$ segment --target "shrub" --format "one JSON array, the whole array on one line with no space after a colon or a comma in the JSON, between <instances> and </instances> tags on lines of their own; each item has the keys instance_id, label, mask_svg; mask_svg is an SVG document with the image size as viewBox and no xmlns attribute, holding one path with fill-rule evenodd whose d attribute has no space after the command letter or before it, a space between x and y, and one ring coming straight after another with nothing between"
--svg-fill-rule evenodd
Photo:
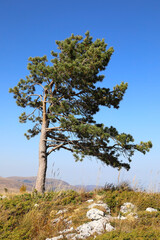
<instances>
[{"instance_id":1,"label":"shrub","mask_svg":"<svg viewBox=\"0 0 160 240\"><path fill-rule=\"evenodd\" d=\"M27 187L23 184L20 188L20 192L22 193L26 192Z\"/></svg>"}]
</instances>

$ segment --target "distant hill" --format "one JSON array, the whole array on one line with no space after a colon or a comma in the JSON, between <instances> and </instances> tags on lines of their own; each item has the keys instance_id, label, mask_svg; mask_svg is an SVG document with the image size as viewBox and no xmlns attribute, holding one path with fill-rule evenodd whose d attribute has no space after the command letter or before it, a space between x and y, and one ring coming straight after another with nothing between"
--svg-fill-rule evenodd
<instances>
[{"instance_id":1,"label":"distant hill","mask_svg":"<svg viewBox=\"0 0 160 240\"><path fill-rule=\"evenodd\" d=\"M20 177L15 176L11 177L5 177L7 178L0 177L0 192L4 192L5 187L9 192L19 192L20 187L24 184L29 192L33 190L35 186L36 178L37 177ZM46 191L64 190L72 189L75 190L83 189L86 191L91 191L96 188L100 188L100 186L90 185L85 186L79 185L74 186L67 183L67 182L57 179L47 178L46 181Z\"/></svg>"},{"instance_id":2,"label":"distant hill","mask_svg":"<svg viewBox=\"0 0 160 240\"><path fill-rule=\"evenodd\" d=\"M15 192L19 191L20 187L24 184L27 188L27 191L31 191L34 189L36 180L36 177L19 177L13 176L15 177L8 177L6 178L0 177L0 192L4 192L4 188L6 188L11 192ZM46 190L52 190L54 191L56 189L62 189L66 190L71 188L73 187L66 182L61 180L53 179L48 178L47 180L46 178Z\"/></svg>"}]
</instances>

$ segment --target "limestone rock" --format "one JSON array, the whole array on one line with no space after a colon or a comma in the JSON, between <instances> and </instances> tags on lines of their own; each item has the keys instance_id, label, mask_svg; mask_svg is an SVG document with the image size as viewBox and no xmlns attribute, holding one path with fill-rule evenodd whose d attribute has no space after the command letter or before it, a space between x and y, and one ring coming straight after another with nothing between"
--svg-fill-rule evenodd
<instances>
[{"instance_id":1,"label":"limestone rock","mask_svg":"<svg viewBox=\"0 0 160 240\"><path fill-rule=\"evenodd\" d=\"M53 224L57 223L64 218L60 217L59 218L53 219L52 222Z\"/></svg>"},{"instance_id":2,"label":"limestone rock","mask_svg":"<svg viewBox=\"0 0 160 240\"><path fill-rule=\"evenodd\" d=\"M57 215L62 214L68 211L66 210L68 209L62 209L64 210L60 210L55 214Z\"/></svg>"},{"instance_id":3,"label":"limestone rock","mask_svg":"<svg viewBox=\"0 0 160 240\"><path fill-rule=\"evenodd\" d=\"M115 229L113 226L112 227L110 223L107 223L105 229L105 230L109 232Z\"/></svg>"},{"instance_id":4,"label":"limestone rock","mask_svg":"<svg viewBox=\"0 0 160 240\"><path fill-rule=\"evenodd\" d=\"M75 239L77 238L82 239L86 238L95 233L100 234L104 232L106 227L106 219L104 218L100 218L102 219L92 221L84 224L80 226L76 229L76 230L80 233L75 235Z\"/></svg>"},{"instance_id":5,"label":"limestone rock","mask_svg":"<svg viewBox=\"0 0 160 240\"><path fill-rule=\"evenodd\" d=\"M74 236L77 234L73 233L69 233L71 234L67 234L65 237L68 239L74 239Z\"/></svg>"},{"instance_id":6,"label":"limestone rock","mask_svg":"<svg viewBox=\"0 0 160 240\"><path fill-rule=\"evenodd\" d=\"M127 202L123 204L120 209L120 212L124 214L134 212L136 209L135 205L129 202Z\"/></svg>"},{"instance_id":7,"label":"limestone rock","mask_svg":"<svg viewBox=\"0 0 160 240\"><path fill-rule=\"evenodd\" d=\"M39 204L34 204L34 207L39 207Z\"/></svg>"},{"instance_id":8,"label":"limestone rock","mask_svg":"<svg viewBox=\"0 0 160 240\"><path fill-rule=\"evenodd\" d=\"M70 232L74 230L74 228L72 227L68 229L65 229L65 230L58 232L61 234Z\"/></svg>"},{"instance_id":9,"label":"limestone rock","mask_svg":"<svg viewBox=\"0 0 160 240\"><path fill-rule=\"evenodd\" d=\"M0 197L1 201L2 200L8 197L4 195L3 195L1 196Z\"/></svg>"},{"instance_id":10,"label":"limestone rock","mask_svg":"<svg viewBox=\"0 0 160 240\"><path fill-rule=\"evenodd\" d=\"M151 208L153 207L148 207L146 210L146 211L151 212L157 212L157 209Z\"/></svg>"},{"instance_id":11,"label":"limestone rock","mask_svg":"<svg viewBox=\"0 0 160 240\"><path fill-rule=\"evenodd\" d=\"M110 214L110 209L107 204L102 202L103 201L99 201L96 203L94 203L88 206L88 208L93 208L97 206L102 207L104 208L106 212Z\"/></svg>"},{"instance_id":12,"label":"limestone rock","mask_svg":"<svg viewBox=\"0 0 160 240\"><path fill-rule=\"evenodd\" d=\"M93 199L90 199L86 201L86 202L90 203L94 201Z\"/></svg>"},{"instance_id":13,"label":"limestone rock","mask_svg":"<svg viewBox=\"0 0 160 240\"><path fill-rule=\"evenodd\" d=\"M104 216L106 214L104 212L95 208L93 208L89 210L86 215L89 219L96 220L98 220Z\"/></svg>"},{"instance_id":14,"label":"limestone rock","mask_svg":"<svg viewBox=\"0 0 160 240\"><path fill-rule=\"evenodd\" d=\"M81 225L75 229L72 227L71 227L59 232L59 234L65 234L65 238L74 240L81 239L85 239L96 233L97 234L101 234L105 232L106 231L112 231L114 228L110 225L109 221L111 220L110 210L107 204L106 204L101 201L96 202L98 203L94 203L89 206L89 208L90 208L86 214L87 217L93 221L86 223L85 223ZM59 235L59 236L49 239L45 239L48 240L55 240L62 239L63 237L63 235ZM72 224L72 220L68 221L68 219L66 219L62 220L66 223L67 223L68 227ZM61 219L63 219L61 215L59 218L53 220L56 224ZM105 210L103 211L93 207L95 207L97 206L101 207ZM60 214L65 212L64 210L60 210L57 214ZM91 198L89 202L93 202ZM110 214L106 215L106 212ZM73 231L76 231L76 233L73 233Z\"/></svg>"}]
</instances>

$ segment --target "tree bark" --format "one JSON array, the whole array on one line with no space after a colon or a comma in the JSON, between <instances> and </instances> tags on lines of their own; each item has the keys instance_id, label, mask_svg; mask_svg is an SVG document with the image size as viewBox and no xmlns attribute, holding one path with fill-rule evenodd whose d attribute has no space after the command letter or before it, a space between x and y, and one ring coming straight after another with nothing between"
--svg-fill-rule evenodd
<instances>
[{"instance_id":1,"label":"tree bark","mask_svg":"<svg viewBox=\"0 0 160 240\"><path fill-rule=\"evenodd\" d=\"M46 130L48 126L46 116L46 99L44 96L43 107L43 121L41 131L41 133L39 145L39 167L37 176L35 189L39 192L42 193L44 193L45 189L46 176L47 166L47 148L46 146L47 132Z\"/></svg>"}]
</instances>

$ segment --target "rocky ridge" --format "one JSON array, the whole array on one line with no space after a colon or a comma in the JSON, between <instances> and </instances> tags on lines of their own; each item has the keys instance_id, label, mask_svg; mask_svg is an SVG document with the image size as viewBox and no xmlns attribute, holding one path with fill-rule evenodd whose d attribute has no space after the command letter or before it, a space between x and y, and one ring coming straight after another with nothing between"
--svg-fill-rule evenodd
<instances>
[{"instance_id":1,"label":"rocky ridge","mask_svg":"<svg viewBox=\"0 0 160 240\"><path fill-rule=\"evenodd\" d=\"M131 218L138 218L137 211L137 209L135 205L129 202L124 203L121 207L119 215L116 217L112 217L110 213L110 210L107 204L100 201L95 202L93 201L95 200L91 199L86 202L90 204L88 207L88 212L87 210L86 217L92 221L90 221L81 225L74 229L72 226L72 222L71 220L67 221L65 218L64 221L68 224L68 228L63 230L64 231L59 231L59 235L55 237L51 238L47 238L46 240L50 240L67 239L74 240L81 239L85 239L95 234L98 235L103 233L106 231L113 231L115 228L111 225L110 221L113 219L118 219L123 220ZM158 210L150 207L146 209L146 211L151 212L155 212ZM59 218L53 220L53 223L57 223L59 221L63 219L63 218L62 214ZM60 210L57 214L57 215L65 213L67 211L65 208L64 210Z\"/></svg>"}]
</instances>

